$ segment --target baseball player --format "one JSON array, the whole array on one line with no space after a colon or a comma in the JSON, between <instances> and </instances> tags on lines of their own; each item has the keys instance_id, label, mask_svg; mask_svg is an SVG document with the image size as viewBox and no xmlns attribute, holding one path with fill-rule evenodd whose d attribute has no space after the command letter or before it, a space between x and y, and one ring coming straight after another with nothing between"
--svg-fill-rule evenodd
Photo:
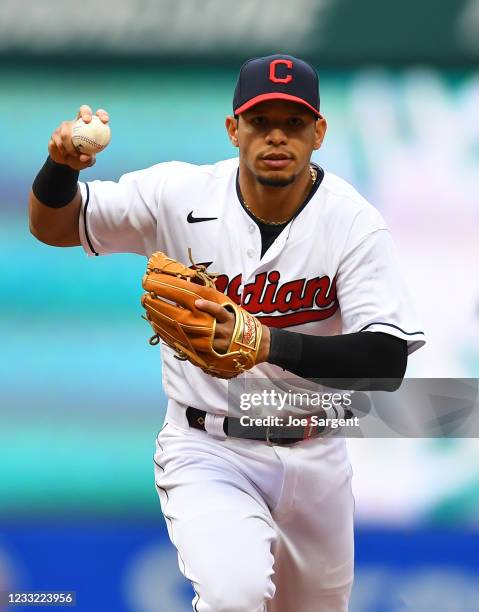
<instances>
[{"instance_id":1,"label":"baseball player","mask_svg":"<svg viewBox=\"0 0 479 612\"><path fill-rule=\"evenodd\" d=\"M311 161L312 152L320 148L328 125L320 110L318 74L306 61L284 54L251 59L241 67L233 99L233 112L226 120L227 136L240 155L211 165L197 166L175 160L121 176L119 181L78 182L79 171L95 163L94 156L79 154L71 144L72 121L63 122L49 140L49 157L33 183L30 199L30 230L40 241L57 246L82 246L89 256L126 252L148 256L160 250L179 262L193 261L218 274L215 286L260 321L262 333L254 367L239 377L253 377L256 381L357 378L403 378L409 354L424 344L424 335L417 323L400 273L390 233L380 214L346 182ZM347 610L353 578L353 505L350 464L342 437L320 435L320 428L299 428L254 426L243 436L228 408L228 380L211 376L188 361L176 359L170 346L162 345L163 385L169 399L165 422L156 442L155 466L156 484L171 540L177 550L180 569L196 592L192 604L195 612L339 612ZM215 302L198 299L197 308L216 317L214 347L219 353L227 347L235 324L235 314ZM81 106L78 116L91 121L91 107ZM105 109L95 112L104 123L110 119Z\"/></svg>"}]
</instances>

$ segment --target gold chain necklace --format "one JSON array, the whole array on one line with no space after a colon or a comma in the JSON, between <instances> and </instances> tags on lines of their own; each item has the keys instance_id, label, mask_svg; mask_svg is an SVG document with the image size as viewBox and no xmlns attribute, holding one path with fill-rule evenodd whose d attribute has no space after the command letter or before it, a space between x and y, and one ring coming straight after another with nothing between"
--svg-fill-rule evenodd
<instances>
[{"instance_id":1,"label":"gold chain necklace","mask_svg":"<svg viewBox=\"0 0 479 612\"><path fill-rule=\"evenodd\" d=\"M251 214L254 218L258 220L267 225L277 226L282 225L290 221L292 217L282 221L268 221L259 216L251 210L244 198L243 198L242 202L244 206ZM310 165L310 173L313 187L315 183L317 178L317 170Z\"/></svg>"}]
</instances>

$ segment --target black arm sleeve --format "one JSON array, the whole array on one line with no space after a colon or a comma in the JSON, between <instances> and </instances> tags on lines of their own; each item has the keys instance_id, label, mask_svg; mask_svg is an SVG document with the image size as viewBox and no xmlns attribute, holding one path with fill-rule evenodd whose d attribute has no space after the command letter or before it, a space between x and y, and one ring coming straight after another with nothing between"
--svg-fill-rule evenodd
<instances>
[{"instance_id":1,"label":"black arm sleeve","mask_svg":"<svg viewBox=\"0 0 479 612\"><path fill-rule=\"evenodd\" d=\"M271 343L268 362L279 366L303 378L317 379L319 383L342 389L357 388L375 390L394 390L398 388L406 370L407 362L407 342L389 334L378 332L363 332L326 337L299 333L270 327Z\"/></svg>"}]
</instances>

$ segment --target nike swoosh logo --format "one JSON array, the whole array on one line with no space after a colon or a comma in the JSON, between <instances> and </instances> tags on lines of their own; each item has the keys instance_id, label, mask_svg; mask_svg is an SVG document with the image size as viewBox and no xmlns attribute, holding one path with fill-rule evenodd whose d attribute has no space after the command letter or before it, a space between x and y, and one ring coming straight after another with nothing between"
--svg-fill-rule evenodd
<instances>
[{"instance_id":1,"label":"nike swoosh logo","mask_svg":"<svg viewBox=\"0 0 479 612\"><path fill-rule=\"evenodd\" d=\"M193 211L192 211L188 214L187 218L187 222L190 223L196 223L217 220L218 218L197 217L193 217Z\"/></svg>"}]
</instances>

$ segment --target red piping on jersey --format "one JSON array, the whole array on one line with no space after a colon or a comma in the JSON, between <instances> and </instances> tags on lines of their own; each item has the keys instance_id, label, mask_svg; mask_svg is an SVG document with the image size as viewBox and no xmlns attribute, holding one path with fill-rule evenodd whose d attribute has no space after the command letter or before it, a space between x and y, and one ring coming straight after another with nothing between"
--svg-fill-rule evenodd
<instances>
[{"instance_id":1,"label":"red piping on jersey","mask_svg":"<svg viewBox=\"0 0 479 612\"><path fill-rule=\"evenodd\" d=\"M288 94L280 93L276 92L274 93L263 94L253 98L239 107L234 110L234 114L239 114L257 104L263 101L275 99L281 99L299 103L307 107L315 113L318 117L322 117L319 111L307 102L299 97Z\"/></svg>"}]
</instances>

